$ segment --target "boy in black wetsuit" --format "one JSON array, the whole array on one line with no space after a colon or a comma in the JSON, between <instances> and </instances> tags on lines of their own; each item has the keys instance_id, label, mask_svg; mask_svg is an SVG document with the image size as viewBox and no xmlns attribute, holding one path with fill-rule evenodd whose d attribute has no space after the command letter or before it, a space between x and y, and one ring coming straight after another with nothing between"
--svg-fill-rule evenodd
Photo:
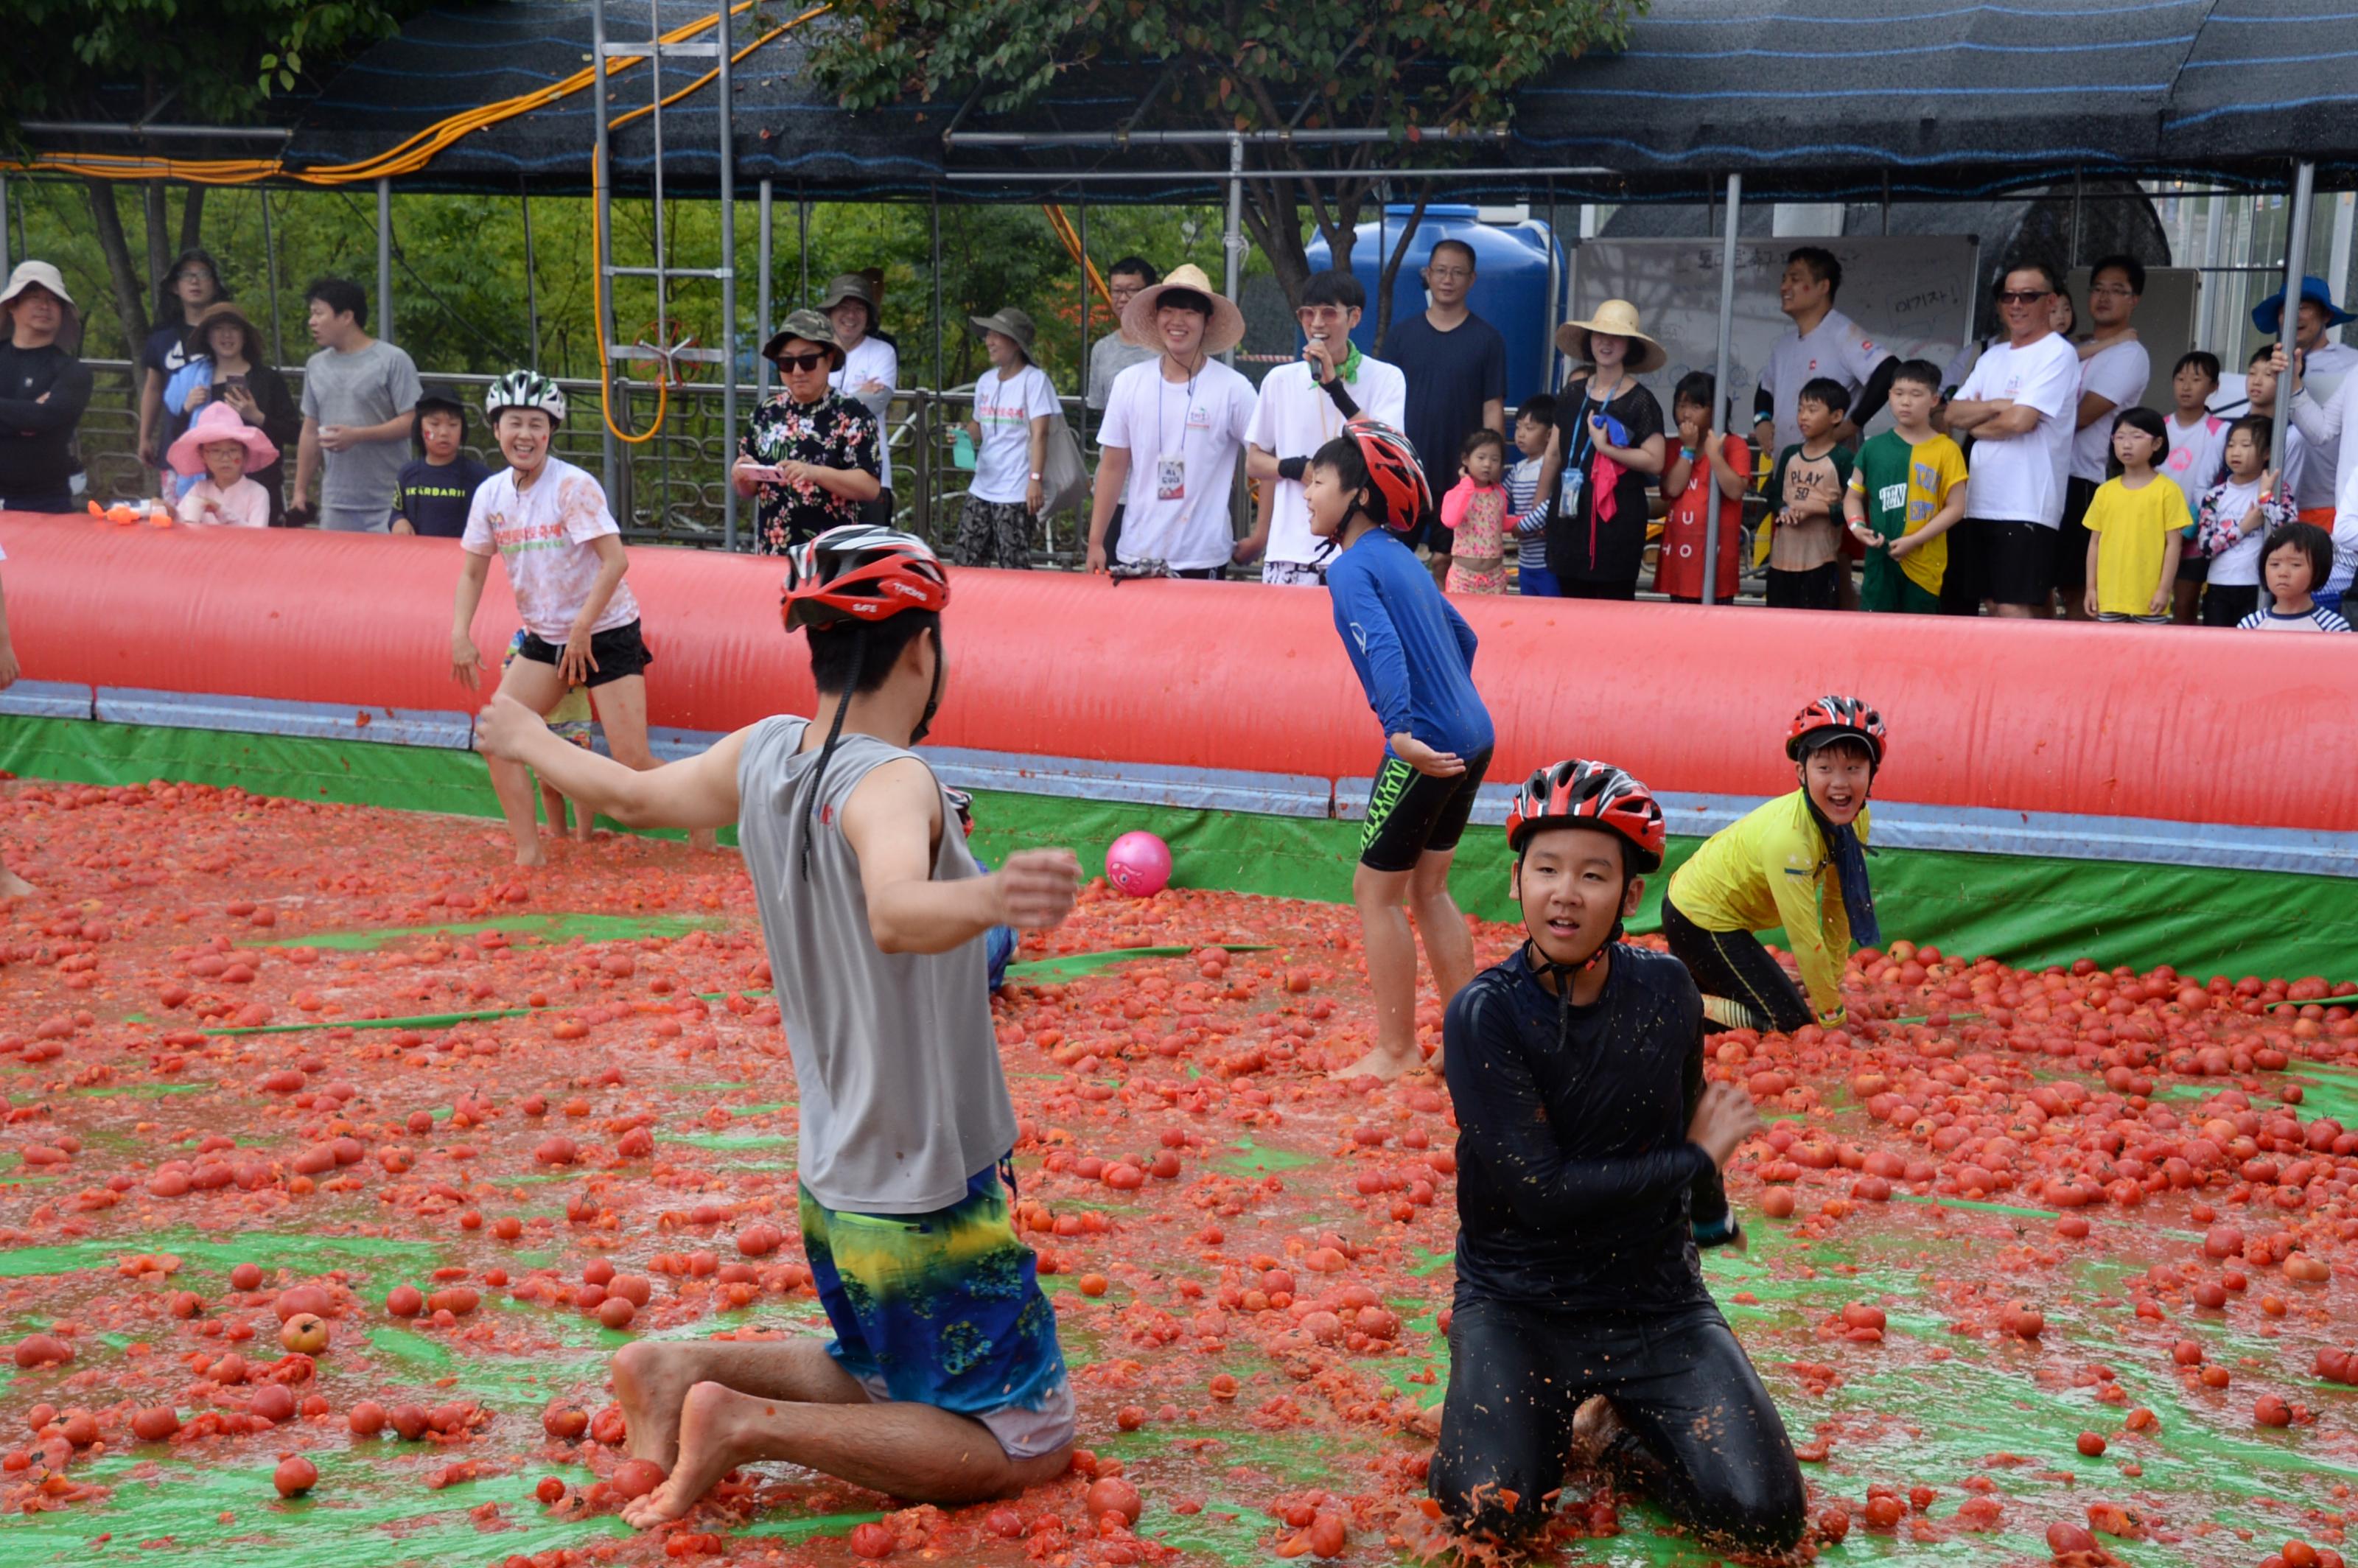
<instances>
[{"instance_id":1,"label":"boy in black wetsuit","mask_svg":"<svg viewBox=\"0 0 2358 1568\"><path fill-rule=\"evenodd\" d=\"M1782 1420L1703 1284L1697 1247L1742 1242L1721 1186L1725 1162L1760 1123L1743 1090L1704 1081L1701 995L1677 959L1617 941L1664 848L1663 814L1644 785L1606 763L1570 760L1534 774L1519 794L1507 821L1529 941L1513 957L1481 973L1447 1008L1444 1068L1459 1123L1458 1236L1449 1379L1431 1495L1470 1532L1514 1541L1543 1526L1574 1448L1660 1503L1676 1520L1719 1548L1784 1552L1802 1537L1806 1497Z\"/></svg>"}]
</instances>

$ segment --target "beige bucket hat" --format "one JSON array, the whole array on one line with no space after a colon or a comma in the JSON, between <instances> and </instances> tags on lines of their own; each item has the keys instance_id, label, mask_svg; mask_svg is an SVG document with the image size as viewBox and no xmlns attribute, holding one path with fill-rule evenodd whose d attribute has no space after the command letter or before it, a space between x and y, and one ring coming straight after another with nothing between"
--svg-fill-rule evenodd
<instances>
[{"instance_id":1,"label":"beige bucket hat","mask_svg":"<svg viewBox=\"0 0 2358 1568\"><path fill-rule=\"evenodd\" d=\"M1628 339L1634 345L1625 363L1630 374L1642 374L1660 368L1667 362L1667 350L1644 332L1635 306L1623 299L1608 299L1601 303L1589 319L1564 322L1557 330L1553 341L1558 351L1576 360L1592 360L1587 344L1592 331Z\"/></svg>"}]
</instances>

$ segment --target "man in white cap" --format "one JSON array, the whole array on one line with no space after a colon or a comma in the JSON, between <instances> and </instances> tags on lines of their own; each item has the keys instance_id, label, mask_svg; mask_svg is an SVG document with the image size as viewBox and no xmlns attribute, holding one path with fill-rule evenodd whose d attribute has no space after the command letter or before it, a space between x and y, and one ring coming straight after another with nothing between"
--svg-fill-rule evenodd
<instances>
[{"instance_id":1,"label":"man in white cap","mask_svg":"<svg viewBox=\"0 0 2358 1568\"><path fill-rule=\"evenodd\" d=\"M1256 399L1247 378L1211 357L1235 347L1245 332L1242 313L1233 302L1217 294L1201 269L1187 264L1132 298L1123 316L1123 333L1133 342L1159 350L1156 360L1132 366L1116 377L1100 432L1101 459L1096 480L1087 556L1090 571L1159 563L1174 577L1217 579L1231 557L1235 537L1228 509ZM1126 508L1119 537L1109 535L1117 503Z\"/></svg>"},{"instance_id":2,"label":"man in white cap","mask_svg":"<svg viewBox=\"0 0 2358 1568\"><path fill-rule=\"evenodd\" d=\"M75 432L92 389L91 371L59 341L73 322L74 304L56 266L43 261L27 261L16 267L0 297L0 322L5 322L5 340L0 341L0 510L60 514L75 510L71 479L78 468L74 449Z\"/></svg>"}]
</instances>

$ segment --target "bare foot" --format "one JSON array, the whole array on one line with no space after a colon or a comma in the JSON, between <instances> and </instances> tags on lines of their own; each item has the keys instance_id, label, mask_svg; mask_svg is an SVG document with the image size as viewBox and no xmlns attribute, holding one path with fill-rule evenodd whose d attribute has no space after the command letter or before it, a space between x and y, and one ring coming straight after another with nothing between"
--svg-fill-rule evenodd
<instances>
[{"instance_id":1,"label":"bare foot","mask_svg":"<svg viewBox=\"0 0 2358 1568\"><path fill-rule=\"evenodd\" d=\"M1578 1407L1573 1425L1571 1456L1575 1466L1594 1465L1598 1463L1623 1428L1620 1420L1609 1400L1601 1395L1592 1395Z\"/></svg>"},{"instance_id":2,"label":"bare foot","mask_svg":"<svg viewBox=\"0 0 2358 1568\"><path fill-rule=\"evenodd\" d=\"M14 900L30 896L37 891L33 885L4 867L0 867L0 900Z\"/></svg>"},{"instance_id":3,"label":"bare foot","mask_svg":"<svg viewBox=\"0 0 2358 1568\"><path fill-rule=\"evenodd\" d=\"M619 1349L613 1363L613 1389L624 1415L628 1434L627 1452L632 1458L650 1460L668 1473L677 1463L682 1407L690 1389L703 1379L706 1358L703 1346L698 1344L639 1340Z\"/></svg>"},{"instance_id":4,"label":"bare foot","mask_svg":"<svg viewBox=\"0 0 2358 1568\"><path fill-rule=\"evenodd\" d=\"M516 847L514 862L518 867L537 869L546 867L548 863L547 857L540 843L536 840L528 846L520 844Z\"/></svg>"},{"instance_id":5,"label":"bare foot","mask_svg":"<svg viewBox=\"0 0 2358 1568\"><path fill-rule=\"evenodd\" d=\"M1423 1065L1422 1058L1412 1045L1404 1053L1390 1052L1379 1045L1350 1065L1329 1073L1331 1078L1346 1082L1370 1076L1385 1079L1393 1078Z\"/></svg>"},{"instance_id":6,"label":"bare foot","mask_svg":"<svg viewBox=\"0 0 2358 1568\"><path fill-rule=\"evenodd\" d=\"M694 1383L681 1404L676 1462L662 1487L625 1506L622 1518L635 1529L644 1530L686 1516L721 1478L745 1460L747 1435L756 1429L760 1415L775 1411L778 1402L754 1399L711 1381Z\"/></svg>"}]
</instances>

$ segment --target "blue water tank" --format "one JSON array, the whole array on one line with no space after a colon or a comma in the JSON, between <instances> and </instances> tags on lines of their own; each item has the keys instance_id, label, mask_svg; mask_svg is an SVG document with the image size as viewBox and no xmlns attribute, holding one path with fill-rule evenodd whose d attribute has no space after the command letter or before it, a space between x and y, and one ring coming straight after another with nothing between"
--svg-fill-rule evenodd
<instances>
[{"instance_id":1,"label":"blue water tank","mask_svg":"<svg viewBox=\"0 0 2358 1568\"><path fill-rule=\"evenodd\" d=\"M1550 386L1552 330L1563 319L1561 305L1568 273L1558 250L1556 298L1550 296L1550 250L1554 247L1550 224L1533 218L1509 224L1481 222L1474 206L1427 206L1396 276L1392 297L1393 321L1426 308L1427 297L1421 273L1435 243L1446 239L1462 240L1476 252L1476 277L1466 300L1470 309L1498 329L1507 344L1507 401L1509 408ZM1383 219L1358 224L1352 251L1352 270L1368 291L1371 305L1354 338L1363 351L1377 351L1375 307L1382 263L1398 241L1414 207L1396 204L1385 209ZM1313 272L1330 266L1330 249L1321 236L1304 247Z\"/></svg>"}]
</instances>

